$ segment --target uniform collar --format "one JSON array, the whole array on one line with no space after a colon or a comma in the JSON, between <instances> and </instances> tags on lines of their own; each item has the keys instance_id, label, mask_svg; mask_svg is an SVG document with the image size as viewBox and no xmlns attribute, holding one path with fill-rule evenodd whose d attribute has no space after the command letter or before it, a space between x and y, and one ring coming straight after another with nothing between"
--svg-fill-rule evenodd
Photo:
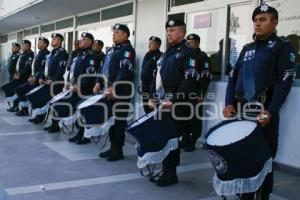
<instances>
[{"instance_id":1,"label":"uniform collar","mask_svg":"<svg viewBox=\"0 0 300 200\"><path fill-rule=\"evenodd\" d=\"M128 46L132 43L128 40L127 40L123 41L123 42L119 44L115 44L115 47L119 48L120 47L124 46Z\"/></svg>"},{"instance_id":2,"label":"uniform collar","mask_svg":"<svg viewBox=\"0 0 300 200\"><path fill-rule=\"evenodd\" d=\"M154 53L152 54L156 53L160 53L160 49L157 49L153 51L149 51L149 53Z\"/></svg>"},{"instance_id":3,"label":"uniform collar","mask_svg":"<svg viewBox=\"0 0 300 200\"><path fill-rule=\"evenodd\" d=\"M255 42L258 44L262 44L267 43L271 40L273 40L276 36L275 32L274 34L273 32L269 37L264 40L256 40Z\"/></svg>"},{"instance_id":4,"label":"uniform collar","mask_svg":"<svg viewBox=\"0 0 300 200\"><path fill-rule=\"evenodd\" d=\"M170 47L169 49L175 49L182 45L186 43L186 41L184 38L182 41L178 43L171 46Z\"/></svg>"}]
</instances>

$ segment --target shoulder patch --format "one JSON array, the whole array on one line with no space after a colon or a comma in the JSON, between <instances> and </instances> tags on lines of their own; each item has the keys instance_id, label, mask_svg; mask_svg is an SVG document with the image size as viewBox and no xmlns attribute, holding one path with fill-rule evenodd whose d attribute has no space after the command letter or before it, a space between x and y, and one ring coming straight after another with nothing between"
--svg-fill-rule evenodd
<instances>
[{"instance_id":1,"label":"shoulder patch","mask_svg":"<svg viewBox=\"0 0 300 200\"><path fill-rule=\"evenodd\" d=\"M132 53L130 51L126 51L125 50L124 57L129 58L131 58L132 57Z\"/></svg>"},{"instance_id":2,"label":"shoulder patch","mask_svg":"<svg viewBox=\"0 0 300 200\"><path fill-rule=\"evenodd\" d=\"M295 59L296 57L294 53L290 53L290 61L291 63L295 63Z\"/></svg>"}]
</instances>

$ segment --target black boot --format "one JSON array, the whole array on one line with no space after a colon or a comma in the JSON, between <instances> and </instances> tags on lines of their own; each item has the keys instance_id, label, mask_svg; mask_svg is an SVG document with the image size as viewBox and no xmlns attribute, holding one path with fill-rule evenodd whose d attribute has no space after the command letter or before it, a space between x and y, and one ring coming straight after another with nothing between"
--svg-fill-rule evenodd
<instances>
[{"instance_id":1,"label":"black boot","mask_svg":"<svg viewBox=\"0 0 300 200\"><path fill-rule=\"evenodd\" d=\"M83 137L83 138L76 141L76 144L81 145L87 144L92 142L91 141L91 140L87 138Z\"/></svg>"},{"instance_id":2,"label":"black boot","mask_svg":"<svg viewBox=\"0 0 300 200\"><path fill-rule=\"evenodd\" d=\"M172 185L177 183L178 181L176 170L170 170L172 171L167 170L163 170L156 182L156 185L162 187Z\"/></svg>"},{"instance_id":3,"label":"black boot","mask_svg":"<svg viewBox=\"0 0 300 200\"><path fill-rule=\"evenodd\" d=\"M21 108L23 109L19 111L15 114L18 116L27 116L28 114L28 108Z\"/></svg>"},{"instance_id":4,"label":"black boot","mask_svg":"<svg viewBox=\"0 0 300 200\"><path fill-rule=\"evenodd\" d=\"M49 132L47 133L56 133L60 131L60 126L59 128L58 123L54 122L51 123L53 124L49 127L48 127L47 131Z\"/></svg>"},{"instance_id":5,"label":"black boot","mask_svg":"<svg viewBox=\"0 0 300 200\"><path fill-rule=\"evenodd\" d=\"M83 131L79 129L78 133L73 137L68 139L69 142L76 142L82 140L84 133Z\"/></svg>"},{"instance_id":6,"label":"black boot","mask_svg":"<svg viewBox=\"0 0 300 200\"><path fill-rule=\"evenodd\" d=\"M44 121L45 117L45 114L41 114L43 115L37 115L34 121L32 122L35 124L40 124Z\"/></svg>"},{"instance_id":7,"label":"black boot","mask_svg":"<svg viewBox=\"0 0 300 200\"><path fill-rule=\"evenodd\" d=\"M110 156L112 152L112 151L113 150L109 149L105 151L100 153L99 156L99 157L104 158L106 158Z\"/></svg>"},{"instance_id":8,"label":"black boot","mask_svg":"<svg viewBox=\"0 0 300 200\"><path fill-rule=\"evenodd\" d=\"M6 110L9 112L17 112L18 111L18 107L16 106L14 106Z\"/></svg>"},{"instance_id":9,"label":"black boot","mask_svg":"<svg viewBox=\"0 0 300 200\"><path fill-rule=\"evenodd\" d=\"M124 158L123 151L121 150L117 150L119 151L112 151L108 157L105 159L108 161L116 161L120 160Z\"/></svg>"}]
</instances>

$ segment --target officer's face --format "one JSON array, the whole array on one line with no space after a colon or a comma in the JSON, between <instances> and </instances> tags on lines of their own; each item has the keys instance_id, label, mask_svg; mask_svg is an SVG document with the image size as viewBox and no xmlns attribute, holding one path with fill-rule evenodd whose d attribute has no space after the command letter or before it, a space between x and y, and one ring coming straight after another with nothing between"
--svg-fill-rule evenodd
<instances>
[{"instance_id":1,"label":"officer's face","mask_svg":"<svg viewBox=\"0 0 300 200\"><path fill-rule=\"evenodd\" d=\"M78 42L74 44L74 50L78 50L80 47L79 46L79 42Z\"/></svg>"},{"instance_id":2,"label":"officer's face","mask_svg":"<svg viewBox=\"0 0 300 200\"><path fill-rule=\"evenodd\" d=\"M160 44L158 42L151 40L149 42L149 46L148 44L149 51L153 51L156 50L160 48Z\"/></svg>"},{"instance_id":3,"label":"officer's face","mask_svg":"<svg viewBox=\"0 0 300 200\"><path fill-rule=\"evenodd\" d=\"M103 48L103 46L98 44L99 43L94 43L93 48L93 50L98 52L102 50Z\"/></svg>"},{"instance_id":4,"label":"officer's face","mask_svg":"<svg viewBox=\"0 0 300 200\"><path fill-rule=\"evenodd\" d=\"M51 45L53 48L57 48L57 47L61 46L62 42L61 38L57 37L52 37Z\"/></svg>"},{"instance_id":5,"label":"officer's face","mask_svg":"<svg viewBox=\"0 0 300 200\"><path fill-rule=\"evenodd\" d=\"M39 50L44 49L47 47L46 42L45 44L43 40L39 40L38 43L38 48Z\"/></svg>"},{"instance_id":6,"label":"officer's face","mask_svg":"<svg viewBox=\"0 0 300 200\"><path fill-rule=\"evenodd\" d=\"M192 47L191 48L195 49L199 48L200 44L200 43L194 40L187 40L188 44Z\"/></svg>"},{"instance_id":7,"label":"officer's face","mask_svg":"<svg viewBox=\"0 0 300 200\"><path fill-rule=\"evenodd\" d=\"M92 46L92 41L88 38L86 37L82 37L79 42L79 47L80 49L84 49L88 48Z\"/></svg>"},{"instance_id":8,"label":"officer's face","mask_svg":"<svg viewBox=\"0 0 300 200\"><path fill-rule=\"evenodd\" d=\"M12 48L12 52L15 53L19 52L20 48L16 46L13 46Z\"/></svg>"},{"instance_id":9,"label":"officer's face","mask_svg":"<svg viewBox=\"0 0 300 200\"><path fill-rule=\"evenodd\" d=\"M168 42L171 46L172 45L176 44L180 42L184 39L185 33L183 30L183 28L179 27L170 27L168 28L167 29L167 36Z\"/></svg>"},{"instance_id":10,"label":"officer's face","mask_svg":"<svg viewBox=\"0 0 300 200\"><path fill-rule=\"evenodd\" d=\"M29 44L22 44L22 51L25 52L23 51L28 51L31 47L31 45Z\"/></svg>"},{"instance_id":11,"label":"officer's face","mask_svg":"<svg viewBox=\"0 0 300 200\"><path fill-rule=\"evenodd\" d=\"M274 18L272 14L267 13L264 13L256 15L253 21L254 29L256 38L259 39L264 39L273 33L278 23L278 21Z\"/></svg>"},{"instance_id":12,"label":"officer's face","mask_svg":"<svg viewBox=\"0 0 300 200\"><path fill-rule=\"evenodd\" d=\"M126 32L125 32L121 30L114 30L113 33L113 41L115 44L119 44L127 40L127 36Z\"/></svg>"}]
</instances>

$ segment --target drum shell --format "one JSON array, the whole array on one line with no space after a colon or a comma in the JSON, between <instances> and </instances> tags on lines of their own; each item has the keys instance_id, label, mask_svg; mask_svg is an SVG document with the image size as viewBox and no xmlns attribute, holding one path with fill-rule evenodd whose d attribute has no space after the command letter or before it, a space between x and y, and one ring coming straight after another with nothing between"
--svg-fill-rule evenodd
<instances>
[{"instance_id":1,"label":"drum shell","mask_svg":"<svg viewBox=\"0 0 300 200\"><path fill-rule=\"evenodd\" d=\"M22 84L22 83L14 79L14 80L11 81L1 87L1 88L4 92L5 93L5 97L10 97L14 95L15 93L15 88L16 88Z\"/></svg>"},{"instance_id":2,"label":"drum shell","mask_svg":"<svg viewBox=\"0 0 300 200\"><path fill-rule=\"evenodd\" d=\"M45 85L36 91L32 93L26 95L27 98L30 103L31 103L32 109L40 108L46 105L51 98L52 98L50 92L50 86L45 84Z\"/></svg>"},{"instance_id":3,"label":"drum shell","mask_svg":"<svg viewBox=\"0 0 300 200\"><path fill-rule=\"evenodd\" d=\"M83 124L87 127L97 126L102 124L106 122L112 115L112 105L110 101L108 101L106 97L104 97L97 101L97 104L94 104L80 109L80 114ZM80 104L79 102L78 106ZM86 100L85 98L84 101Z\"/></svg>"},{"instance_id":4,"label":"drum shell","mask_svg":"<svg viewBox=\"0 0 300 200\"><path fill-rule=\"evenodd\" d=\"M15 88L15 93L18 95L19 101L27 101L26 96L26 94L30 91L35 88L35 86L28 83L24 83L26 84L22 84L22 85Z\"/></svg>"},{"instance_id":5,"label":"drum shell","mask_svg":"<svg viewBox=\"0 0 300 200\"><path fill-rule=\"evenodd\" d=\"M135 126L131 125L146 117L152 114L150 113L143 116L129 125L127 129L127 133L135 139L138 144L137 152L138 156L142 157L146 153L153 152L157 152L163 149L168 142L172 138L177 138L178 136L177 130L175 125L172 119L170 118L168 113L161 113L161 119L155 119L154 116L139 124ZM155 112L157 111L152 111Z\"/></svg>"},{"instance_id":6,"label":"drum shell","mask_svg":"<svg viewBox=\"0 0 300 200\"><path fill-rule=\"evenodd\" d=\"M240 179L254 177L263 169L265 162L271 158L270 150L265 140L264 136L262 132L262 128L258 123L256 128L246 137L236 142L223 146L211 145L207 143L205 145L208 151L210 159L215 169L217 175L220 180L226 181L235 179L240 177ZM217 129L227 124L236 121L234 120L227 120L229 121L224 121L211 128L206 135L206 140L212 132ZM223 166L221 170L215 164L220 164Z\"/></svg>"},{"instance_id":7,"label":"drum shell","mask_svg":"<svg viewBox=\"0 0 300 200\"><path fill-rule=\"evenodd\" d=\"M52 108L55 114L55 117L59 118L63 118L68 117L72 115L76 112L78 102L80 102L81 98L79 97L77 93L72 93L71 95L69 94L65 97L61 99L60 99L52 104L51 103L51 108Z\"/></svg>"}]
</instances>

